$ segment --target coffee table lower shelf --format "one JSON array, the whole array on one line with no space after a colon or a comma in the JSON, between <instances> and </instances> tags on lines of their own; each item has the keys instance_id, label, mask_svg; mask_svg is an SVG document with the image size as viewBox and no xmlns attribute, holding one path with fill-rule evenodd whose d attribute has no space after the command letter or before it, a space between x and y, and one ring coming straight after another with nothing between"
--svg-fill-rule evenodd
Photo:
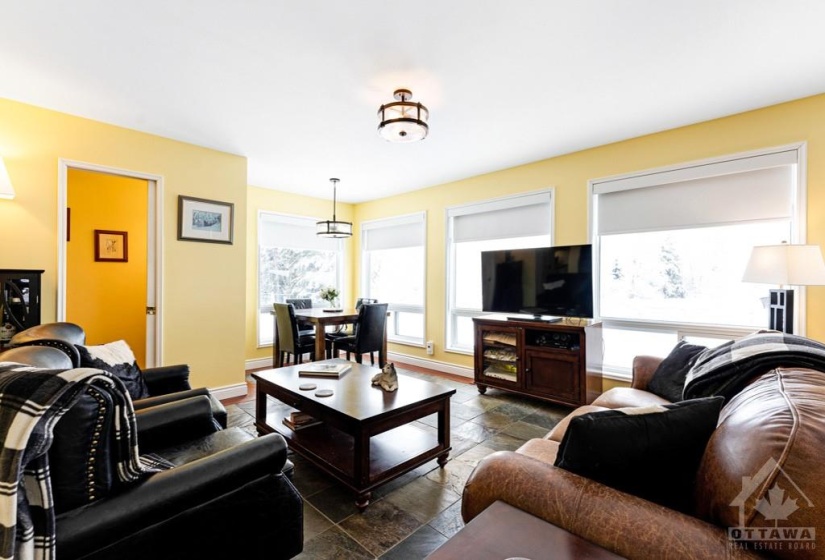
<instances>
[{"instance_id":1,"label":"coffee table lower shelf","mask_svg":"<svg viewBox=\"0 0 825 560\"><path fill-rule=\"evenodd\" d=\"M369 467L366 477L360 481L356 479L355 465L358 455L355 449L355 437L325 423L293 431L281 422L291 411L268 413L265 424L255 423L260 434L276 431L284 436L291 448L318 468L334 478L358 495L356 502L360 510L368 505L371 491L379 486L433 459L438 458L441 467L445 464L451 447L440 444L436 435L409 424L405 424L369 438Z\"/></svg>"}]
</instances>

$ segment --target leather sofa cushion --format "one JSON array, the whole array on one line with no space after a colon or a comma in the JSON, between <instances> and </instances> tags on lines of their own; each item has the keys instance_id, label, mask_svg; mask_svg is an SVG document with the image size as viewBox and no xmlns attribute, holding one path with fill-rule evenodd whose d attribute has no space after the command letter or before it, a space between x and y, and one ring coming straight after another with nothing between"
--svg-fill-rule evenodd
<instances>
[{"instance_id":1,"label":"leather sofa cushion","mask_svg":"<svg viewBox=\"0 0 825 560\"><path fill-rule=\"evenodd\" d=\"M536 439L529 440L516 450L516 452L540 461L549 465L553 465L557 456L559 446L558 442L546 439Z\"/></svg>"},{"instance_id":2,"label":"leather sofa cushion","mask_svg":"<svg viewBox=\"0 0 825 560\"><path fill-rule=\"evenodd\" d=\"M697 516L725 527L772 527L776 524L793 527L820 527L825 516L825 486L822 475L822 452L825 447L825 373L813 370L777 368L756 378L751 384L731 399L723 409L718 426L707 446L697 477L697 487L694 498ZM779 557L806 557L804 552L785 549L776 552ZM768 519L765 513L778 515L779 519ZM787 505L787 510L773 509ZM798 509L792 509L792 499Z\"/></svg>"},{"instance_id":3,"label":"leather sofa cushion","mask_svg":"<svg viewBox=\"0 0 825 560\"><path fill-rule=\"evenodd\" d=\"M645 390L623 387L615 387L607 391L595 399L591 404L598 407L610 408L643 407L647 406L669 404L670 401Z\"/></svg>"}]
</instances>

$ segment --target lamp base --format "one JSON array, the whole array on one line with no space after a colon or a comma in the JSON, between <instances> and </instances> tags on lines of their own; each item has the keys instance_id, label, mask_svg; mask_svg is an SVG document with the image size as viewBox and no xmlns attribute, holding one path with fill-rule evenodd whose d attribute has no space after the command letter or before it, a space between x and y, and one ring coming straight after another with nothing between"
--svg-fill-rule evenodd
<instances>
[{"instance_id":1,"label":"lamp base","mask_svg":"<svg viewBox=\"0 0 825 560\"><path fill-rule=\"evenodd\" d=\"M769 303L769 328L773 330L784 332L789 334L793 334L794 312L794 291L790 289L771 289Z\"/></svg>"}]
</instances>

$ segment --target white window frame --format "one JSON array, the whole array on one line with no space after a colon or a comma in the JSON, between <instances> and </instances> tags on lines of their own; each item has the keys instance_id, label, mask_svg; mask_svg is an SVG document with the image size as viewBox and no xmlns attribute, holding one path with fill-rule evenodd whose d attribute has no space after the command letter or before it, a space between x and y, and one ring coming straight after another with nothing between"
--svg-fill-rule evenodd
<instances>
[{"instance_id":1,"label":"white window frame","mask_svg":"<svg viewBox=\"0 0 825 560\"><path fill-rule=\"evenodd\" d=\"M791 243L806 243L807 189L807 142L786 145L689 162L631 173L588 180L588 232L593 246L594 266L594 314L597 320L601 320L604 328L616 328L658 332L676 333L678 339L691 336L726 339L736 338L749 334L753 330L718 325L686 324L676 322L639 320L601 317L600 306L600 287L601 245L596 226L598 222L598 190L607 191L627 190L712 177L723 174L753 171L765 167L763 162L775 157L784 158L790 154L795 159L796 171L795 185L791 197ZM795 287L797 308L795 314L794 332L804 336L806 321L806 291L804 286ZM631 380L631 368L611 368L605 367L602 372L605 377L622 380Z\"/></svg>"},{"instance_id":2,"label":"white window frame","mask_svg":"<svg viewBox=\"0 0 825 560\"><path fill-rule=\"evenodd\" d=\"M391 217L361 222L361 291L362 297L371 298L369 276L370 267L369 252L366 247L367 241L366 231L405 225L420 225L422 229L422 234L424 254L422 265L423 300L421 306L388 302L389 320L394 321L393 328L388 328L388 341L423 348L427 339L426 328L426 310L427 246L427 211L423 211ZM422 315L424 331L421 339L396 335L398 325L399 313L418 313Z\"/></svg>"},{"instance_id":3,"label":"white window frame","mask_svg":"<svg viewBox=\"0 0 825 560\"><path fill-rule=\"evenodd\" d=\"M471 318L489 314L478 309L462 308L455 306L455 284L456 278L455 267L454 218L461 216L498 211L530 205L529 200L539 196L547 195L549 199L549 217L548 246L553 246L555 226L555 187L549 187L540 190L527 192L448 207L445 211L446 250L445 279L446 283L445 338L445 351L467 355L474 355L474 349L455 346L453 332L457 329L457 318Z\"/></svg>"},{"instance_id":4,"label":"white window frame","mask_svg":"<svg viewBox=\"0 0 825 560\"><path fill-rule=\"evenodd\" d=\"M256 252L255 256L256 264L255 268L256 274L256 301L255 305L257 310L256 319L256 334L257 348L273 347L274 342L261 342L261 319L271 308L271 304L265 306L260 303L260 253L262 248L261 241L261 232L264 218L274 219L286 224L305 227L314 233L316 229L316 223L323 219L282 213L265 210L258 210L256 228ZM336 266L337 270L336 279L336 286L340 293L344 293L345 289L344 279L347 277L344 273L344 253L342 239L333 240L336 245L337 259ZM274 322L274 315L271 320Z\"/></svg>"}]
</instances>

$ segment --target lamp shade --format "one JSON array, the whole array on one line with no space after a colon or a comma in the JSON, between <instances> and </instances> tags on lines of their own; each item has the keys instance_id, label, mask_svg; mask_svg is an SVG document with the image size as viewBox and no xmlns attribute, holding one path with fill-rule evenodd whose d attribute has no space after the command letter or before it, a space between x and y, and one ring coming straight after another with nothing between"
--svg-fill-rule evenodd
<instances>
[{"instance_id":1,"label":"lamp shade","mask_svg":"<svg viewBox=\"0 0 825 560\"><path fill-rule=\"evenodd\" d=\"M339 221L336 216L337 188L338 178L331 178L330 180L333 184L334 193L333 200L333 215L332 220L317 221L316 226L316 234L321 237L332 238L344 238L352 236L352 222Z\"/></svg>"},{"instance_id":2,"label":"lamp shade","mask_svg":"<svg viewBox=\"0 0 825 560\"><path fill-rule=\"evenodd\" d=\"M379 122L378 131L381 137L390 142L401 143L414 142L426 138L429 130L427 122L429 118L429 112L425 106L420 103L409 101L412 96L412 91L405 89L399 89L394 92L395 102L382 105L378 111Z\"/></svg>"},{"instance_id":3,"label":"lamp shade","mask_svg":"<svg viewBox=\"0 0 825 560\"><path fill-rule=\"evenodd\" d=\"M825 265L819 245L798 245L782 244L780 245L758 246L753 248L743 276L743 281L755 283L787 285L825 285Z\"/></svg>"},{"instance_id":4,"label":"lamp shade","mask_svg":"<svg viewBox=\"0 0 825 560\"><path fill-rule=\"evenodd\" d=\"M4 163L1 156L0 158L0 199L14 199L15 193Z\"/></svg>"}]
</instances>

